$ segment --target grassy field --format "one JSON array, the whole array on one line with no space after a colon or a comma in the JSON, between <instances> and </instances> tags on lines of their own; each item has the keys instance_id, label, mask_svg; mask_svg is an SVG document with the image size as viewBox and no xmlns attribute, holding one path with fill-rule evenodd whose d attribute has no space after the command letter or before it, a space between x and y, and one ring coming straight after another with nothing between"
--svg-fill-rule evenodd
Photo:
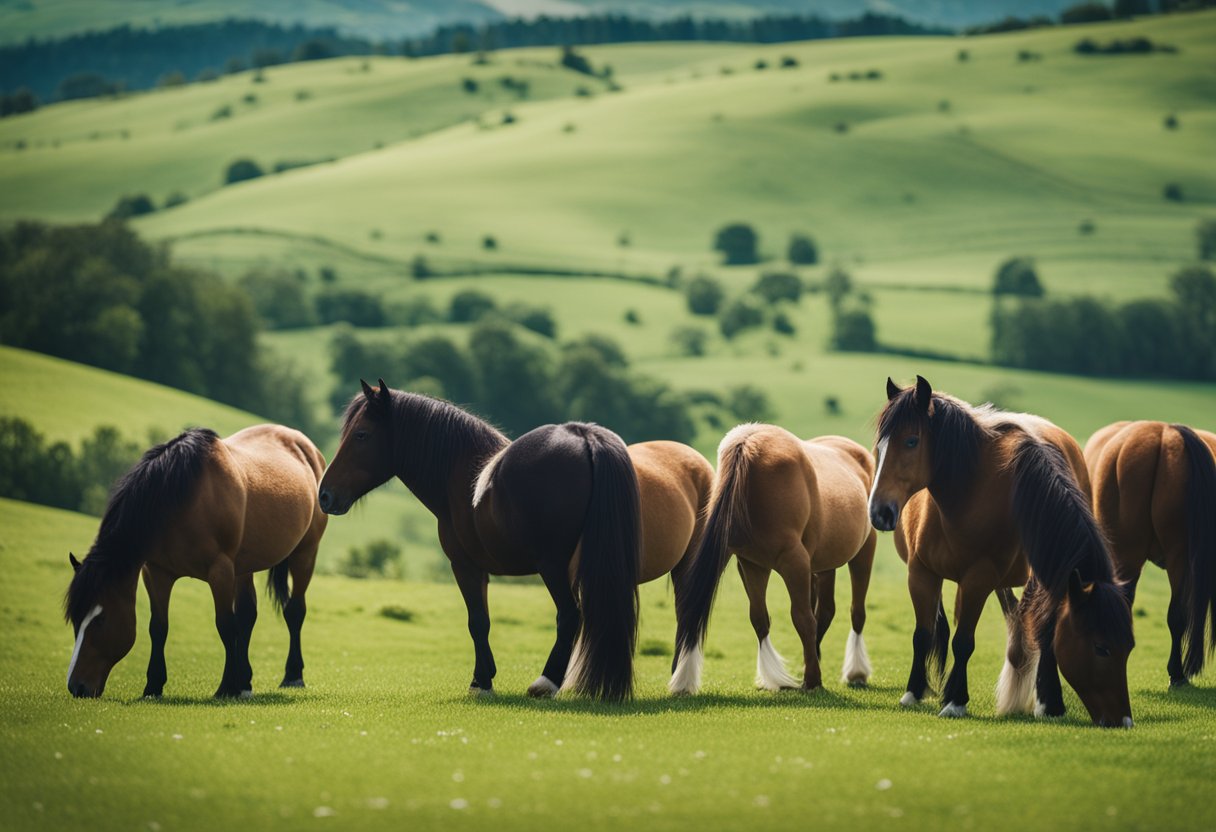
<instances>
[{"instance_id":1,"label":"grassy field","mask_svg":"<svg viewBox=\"0 0 1216 832\"><path fill-rule=\"evenodd\" d=\"M896 706L910 657L910 607L889 538L880 547L866 633L876 670L871 688L850 691L827 671L822 693L773 695L753 690L754 644L738 579L729 570L711 630L704 695L676 701L664 695L669 655L640 655L637 698L625 706L597 706L577 699L530 702L521 693L539 671L551 643L553 610L540 586L496 585L490 590L499 695L490 701L465 698L472 657L456 587L324 577L314 583L304 635L307 690L276 690L286 648L285 628L264 608L253 642L254 699L223 705L209 700L223 660L204 584L184 581L175 593L168 652L169 682L164 702L139 701L147 655L146 604L140 592L141 637L131 655L115 669L102 701L75 701L62 689L72 632L60 619L59 600L70 573L64 553L88 543L93 519L0 500L0 621L6 636L0 643L0 813L11 830L87 825L100 829L298 828L313 823L336 828L619 828L624 823L649 829L724 828L1011 828L1196 829L1216 823L1209 797L1216 693L1207 680L1183 691L1166 691L1166 582L1155 568L1146 574L1137 601L1137 646L1129 666L1135 730L1094 730L1068 690L1069 715L1060 723L993 719L992 689L1003 654L1003 629L995 603L981 623L972 670L973 716L961 721L938 720L933 709L907 713ZM670 588L659 581L643 590L642 644L649 654L666 650L674 629ZM797 652L783 591L771 592L776 645L787 657ZM825 665L834 670L842 654L847 617L839 618L825 640ZM410 622L392 621L379 613L388 604L413 612Z\"/></svg>"}]
</instances>

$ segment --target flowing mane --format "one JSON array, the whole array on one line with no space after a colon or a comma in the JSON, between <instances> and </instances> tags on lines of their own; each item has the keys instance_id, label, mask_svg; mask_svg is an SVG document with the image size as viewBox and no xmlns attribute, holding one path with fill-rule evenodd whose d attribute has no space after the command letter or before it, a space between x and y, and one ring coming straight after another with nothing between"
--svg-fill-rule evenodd
<instances>
[{"instance_id":1,"label":"flowing mane","mask_svg":"<svg viewBox=\"0 0 1216 832\"><path fill-rule=\"evenodd\" d=\"M1042 626L1067 594L1070 576L1077 572L1082 582L1092 585L1087 606L1091 625L1118 646L1130 648L1134 643L1131 618L1127 599L1116 577L1108 545L1094 518L1089 500L1078 484L1062 452L1052 444L1028 436L1018 444L1010 463L1013 474L1013 511L1034 578L1044 591L1044 602L1038 605L1034 616Z\"/></svg>"},{"instance_id":2,"label":"flowing mane","mask_svg":"<svg viewBox=\"0 0 1216 832\"><path fill-rule=\"evenodd\" d=\"M173 514L192 496L204 463L220 437L212 430L196 428L185 431L176 438L147 450L140 461L117 482L110 496L96 539L72 580L64 601L65 617L70 623L78 624L93 606L100 591L109 581L129 576L140 568L146 559L147 549L163 532Z\"/></svg>"},{"instance_id":3,"label":"flowing mane","mask_svg":"<svg viewBox=\"0 0 1216 832\"><path fill-rule=\"evenodd\" d=\"M452 468L462 460L472 460L479 465L509 444L508 438L488 422L449 402L423 395L390 389L391 402L392 452L394 471L423 499L440 497L438 490L446 487L446 479ZM371 418L381 418L377 406L369 401L365 395L359 394L352 399L344 414L341 436L345 439L352 425L365 413ZM470 498L473 486L470 481Z\"/></svg>"},{"instance_id":4,"label":"flowing mane","mask_svg":"<svg viewBox=\"0 0 1216 832\"><path fill-rule=\"evenodd\" d=\"M932 437L931 466L929 489L938 503L944 505L956 503L972 490L983 442L994 434L989 422L993 414L1000 413L986 408L975 408L950 396L934 392L927 413L919 404L915 386L901 391L888 402L879 417L878 442L887 440L900 431L908 428L927 433Z\"/></svg>"}]
</instances>

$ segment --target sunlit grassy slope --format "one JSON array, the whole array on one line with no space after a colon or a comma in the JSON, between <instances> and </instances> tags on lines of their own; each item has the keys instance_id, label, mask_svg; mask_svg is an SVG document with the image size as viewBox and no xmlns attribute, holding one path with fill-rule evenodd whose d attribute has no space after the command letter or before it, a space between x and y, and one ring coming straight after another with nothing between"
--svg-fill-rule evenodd
<instances>
[{"instance_id":1,"label":"sunlit grassy slope","mask_svg":"<svg viewBox=\"0 0 1216 832\"><path fill-rule=\"evenodd\" d=\"M815 829L1011 828L1195 829L1214 823L1210 792L1213 690L1206 677L1194 688L1170 691L1165 684L1167 582L1153 566L1139 586L1136 648L1129 666L1135 729L1107 732L1089 727L1071 690L1065 690L1070 713L1061 723L994 719L992 688L1003 656L1003 626L995 603L981 622L970 673L973 717L961 721L937 719L934 708L910 713L896 706L910 658L910 612L900 566L886 538L879 552L866 633L876 673L868 690L845 689L836 678L847 625L847 581L840 582L838 619L824 640L825 690L814 695L753 691L754 645L744 597L733 570L726 574L710 633L705 695L673 701L665 692L674 619L670 589L660 581L643 587L641 644L637 699L624 706L528 701L521 693L542 667L553 637L553 609L542 587L493 584L489 592L499 697L487 701L465 697L473 657L457 588L323 577L313 583L304 633L307 690L277 691L286 649L285 626L264 608L252 641L255 697L245 702L216 705L210 700L223 660L206 586L187 579L174 592L167 657L170 679L163 702L139 701L148 654L146 601L139 593L140 634L135 649L114 671L102 701L70 700L63 681L73 639L58 610L69 572L64 552L94 526L91 518L0 500L0 713L0 807L7 829L212 829L232 826L295 830L315 823L336 829L485 828L805 829L812 820ZM776 645L787 657L798 654L784 593L770 592ZM413 612L407 624L379 615L387 604Z\"/></svg>"},{"instance_id":2,"label":"sunlit grassy slope","mask_svg":"<svg viewBox=\"0 0 1216 832\"><path fill-rule=\"evenodd\" d=\"M75 445L101 425L116 426L125 438L138 442L146 442L150 434L162 439L190 426L208 427L225 436L265 419L181 391L78 364L7 347L0 347L0 415L24 418L51 441L65 440ZM352 545L362 545L370 540L389 539L402 546L412 577L433 577L441 555L434 538L433 520L401 486L391 486L373 495L356 509L348 522L332 524L323 542L320 558L321 569L334 569ZM91 529L74 537L70 546L77 552L86 551L96 532L96 519ZM322 450L332 456L333 447Z\"/></svg>"}]
</instances>

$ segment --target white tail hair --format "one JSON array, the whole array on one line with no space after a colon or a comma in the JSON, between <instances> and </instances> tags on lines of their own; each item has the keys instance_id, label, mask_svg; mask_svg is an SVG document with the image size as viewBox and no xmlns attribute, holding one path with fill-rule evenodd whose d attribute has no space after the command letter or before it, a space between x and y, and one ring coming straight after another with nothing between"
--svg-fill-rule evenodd
<instances>
[{"instance_id":1,"label":"white tail hair","mask_svg":"<svg viewBox=\"0 0 1216 832\"><path fill-rule=\"evenodd\" d=\"M756 677L755 681L758 688L773 691L801 687L800 682L787 671L784 660L772 644L770 637L767 636L759 642L757 660Z\"/></svg>"},{"instance_id":2,"label":"white tail hair","mask_svg":"<svg viewBox=\"0 0 1216 832\"><path fill-rule=\"evenodd\" d=\"M847 642L842 670L842 683L851 686L864 686L872 674L872 667L862 634L858 632L850 630Z\"/></svg>"},{"instance_id":3,"label":"white tail hair","mask_svg":"<svg viewBox=\"0 0 1216 832\"><path fill-rule=\"evenodd\" d=\"M699 641L695 649L681 651L676 667L668 684L669 692L675 695L691 695L696 693L700 690L704 655L702 646Z\"/></svg>"}]
</instances>

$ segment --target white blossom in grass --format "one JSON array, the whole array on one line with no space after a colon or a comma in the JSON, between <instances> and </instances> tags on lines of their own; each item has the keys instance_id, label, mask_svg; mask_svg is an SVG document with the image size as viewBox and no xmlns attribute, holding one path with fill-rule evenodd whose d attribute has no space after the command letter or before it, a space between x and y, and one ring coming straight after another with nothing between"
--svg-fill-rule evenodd
<instances>
[{"instance_id":1,"label":"white blossom in grass","mask_svg":"<svg viewBox=\"0 0 1216 832\"><path fill-rule=\"evenodd\" d=\"M334 809L328 806L318 806L313 811L314 817L320 818L333 817L336 813Z\"/></svg>"},{"instance_id":2,"label":"white blossom in grass","mask_svg":"<svg viewBox=\"0 0 1216 832\"><path fill-rule=\"evenodd\" d=\"M885 791L890 789L893 785L891 779L884 778L879 780L876 784L875 788L880 791Z\"/></svg>"},{"instance_id":3,"label":"white blossom in grass","mask_svg":"<svg viewBox=\"0 0 1216 832\"><path fill-rule=\"evenodd\" d=\"M366 802L368 807L372 809L382 810L387 808L389 805L389 800L384 797L371 797Z\"/></svg>"},{"instance_id":4,"label":"white blossom in grass","mask_svg":"<svg viewBox=\"0 0 1216 832\"><path fill-rule=\"evenodd\" d=\"M467 800L463 798L456 798L451 800L449 806L455 810L465 810L469 805Z\"/></svg>"},{"instance_id":5,"label":"white blossom in grass","mask_svg":"<svg viewBox=\"0 0 1216 832\"><path fill-rule=\"evenodd\" d=\"M770 806L770 798L766 795L757 795L754 800L754 804L758 807L762 808L766 808Z\"/></svg>"}]
</instances>

